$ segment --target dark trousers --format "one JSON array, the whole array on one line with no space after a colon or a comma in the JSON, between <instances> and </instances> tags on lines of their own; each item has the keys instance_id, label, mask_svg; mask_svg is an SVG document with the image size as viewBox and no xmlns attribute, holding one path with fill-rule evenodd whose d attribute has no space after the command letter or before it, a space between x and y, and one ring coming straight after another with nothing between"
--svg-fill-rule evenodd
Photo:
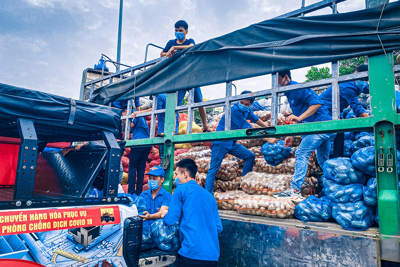
<instances>
[{"instance_id":1,"label":"dark trousers","mask_svg":"<svg viewBox=\"0 0 400 267\"><path fill-rule=\"evenodd\" d=\"M217 267L218 263L218 261L208 261L191 259L178 254L178 267Z\"/></svg>"},{"instance_id":2,"label":"dark trousers","mask_svg":"<svg viewBox=\"0 0 400 267\"><path fill-rule=\"evenodd\" d=\"M133 195L134 194L139 195L142 191L144 175L146 166L146 162L149 154L151 150L151 147L140 147L138 148L131 148L130 155L129 168L128 193Z\"/></svg>"},{"instance_id":3,"label":"dark trousers","mask_svg":"<svg viewBox=\"0 0 400 267\"><path fill-rule=\"evenodd\" d=\"M332 158L343 157L344 153L344 133L337 133L335 138L334 141L334 145L333 154Z\"/></svg>"}]
</instances>

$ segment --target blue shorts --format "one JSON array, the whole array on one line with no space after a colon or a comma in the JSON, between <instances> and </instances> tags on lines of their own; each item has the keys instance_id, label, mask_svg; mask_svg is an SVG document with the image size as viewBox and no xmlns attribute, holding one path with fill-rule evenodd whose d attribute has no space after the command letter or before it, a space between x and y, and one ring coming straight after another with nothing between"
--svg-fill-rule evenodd
<instances>
[{"instance_id":1,"label":"blue shorts","mask_svg":"<svg viewBox=\"0 0 400 267\"><path fill-rule=\"evenodd\" d=\"M194 103L204 102L203 101L202 93L200 87L196 87L194 91ZM182 90L178 91L178 106L181 106L183 102L183 100L186 94L190 89L186 90Z\"/></svg>"}]
</instances>

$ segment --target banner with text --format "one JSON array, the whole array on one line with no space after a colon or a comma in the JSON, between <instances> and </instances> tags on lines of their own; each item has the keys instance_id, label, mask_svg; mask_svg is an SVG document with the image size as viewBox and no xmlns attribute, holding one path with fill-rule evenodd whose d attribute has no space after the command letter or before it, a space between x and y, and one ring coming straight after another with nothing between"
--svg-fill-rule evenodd
<instances>
[{"instance_id":1,"label":"banner with text","mask_svg":"<svg viewBox=\"0 0 400 267\"><path fill-rule=\"evenodd\" d=\"M0 212L0 235L18 234L38 232L77 228L113 224L120 224L120 212L118 206L109 206L103 207L69 208L46 209L38 210Z\"/></svg>"}]
</instances>

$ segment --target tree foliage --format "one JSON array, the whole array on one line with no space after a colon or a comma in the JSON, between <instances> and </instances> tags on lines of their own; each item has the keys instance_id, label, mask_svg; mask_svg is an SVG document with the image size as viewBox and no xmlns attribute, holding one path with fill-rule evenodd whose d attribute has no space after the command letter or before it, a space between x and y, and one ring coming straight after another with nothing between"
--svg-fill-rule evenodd
<instances>
[{"instance_id":1,"label":"tree foliage","mask_svg":"<svg viewBox=\"0 0 400 267\"><path fill-rule=\"evenodd\" d=\"M333 76L330 74L330 70L329 67L325 67L319 68L315 67L311 67L311 68L306 75L307 80L306 81L306 82L315 81L328 78L330 78Z\"/></svg>"}]
</instances>

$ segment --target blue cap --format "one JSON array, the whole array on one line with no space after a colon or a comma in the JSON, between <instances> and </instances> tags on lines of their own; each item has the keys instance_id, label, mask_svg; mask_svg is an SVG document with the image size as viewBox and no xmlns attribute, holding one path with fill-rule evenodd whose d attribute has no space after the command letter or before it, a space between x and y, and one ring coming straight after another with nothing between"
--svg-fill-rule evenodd
<instances>
[{"instance_id":1,"label":"blue cap","mask_svg":"<svg viewBox=\"0 0 400 267\"><path fill-rule=\"evenodd\" d=\"M146 172L146 175L161 176L164 178L165 177L165 173L164 169L160 166L153 166L147 174Z\"/></svg>"}]
</instances>

